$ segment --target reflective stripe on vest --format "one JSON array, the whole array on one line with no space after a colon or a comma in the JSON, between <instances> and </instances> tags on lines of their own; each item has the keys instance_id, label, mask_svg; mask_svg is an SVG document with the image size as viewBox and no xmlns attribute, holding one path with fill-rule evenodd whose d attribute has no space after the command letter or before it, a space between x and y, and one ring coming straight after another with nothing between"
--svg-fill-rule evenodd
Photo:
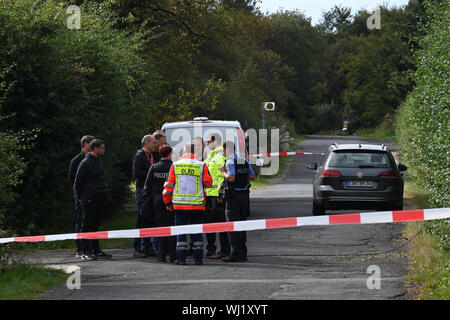
<instances>
[{"instance_id":1,"label":"reflective stripe on vest","mask_svg":"<svg viewBox=\"0 0 450 320\"><path fill-rule=\"evenodd\" d=\"M191 206L204 206L203 174L203 163L195 159L183 159L173 163L176 183L172 199L173 205L184 206L186 205Z\"/></svg>"}]
</instances>

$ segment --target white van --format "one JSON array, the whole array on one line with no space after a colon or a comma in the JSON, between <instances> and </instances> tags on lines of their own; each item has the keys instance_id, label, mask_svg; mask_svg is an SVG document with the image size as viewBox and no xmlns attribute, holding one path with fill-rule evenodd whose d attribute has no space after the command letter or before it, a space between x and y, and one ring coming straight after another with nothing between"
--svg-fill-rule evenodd
<instances>
[{"instance_id":1,"label":"white van","mask_svg":"<svg viewBox=\"0 0 450 320\"><path fill-rule=\"evenodd\" d=\"M226 141L233 141L236 147L236 153L242 157L246 157L246 152L244 132L239 122L237 121L232 121L210 120L205 117L198 117L191 121L175 122L165 123L161 128L165 133L168 143L174 150L172 156L172 160L175 161L183 154L183 148L185 144L192 141L196 137L202 137L205 143L205 149L204 158L209 151L206 144L206 139L209 134L214 133L218 133L222 139L222 143Z\"/></svg>"}]
</instances>

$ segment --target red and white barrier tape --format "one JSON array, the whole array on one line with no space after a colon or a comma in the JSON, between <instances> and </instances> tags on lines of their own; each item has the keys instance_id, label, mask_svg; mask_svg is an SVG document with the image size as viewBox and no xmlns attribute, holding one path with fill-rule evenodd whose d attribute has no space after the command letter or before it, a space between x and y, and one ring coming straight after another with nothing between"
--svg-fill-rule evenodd
<instances>
[{"instance_id":1,"label":"red and white barrier tape","mask_svg":"<svg viewBox=\"0 0 450 320\"><path fill-rule=\"evenodd\" d=\"M33 242L84 239L106 239L129 238L156 237L186 234L211 233L230 231L247 231L291 227L308 226L312 225L317 226L333 225L386 223L416 221L432 220L450 218L450 208L441 208L437 209L427 209L357 213L318 216L296 217L229 222L175 226L139 229L104 231L85 233L76 233L22 237L0 238L0 244L14 242Z\"/></svg>"},{"instance_id":2,"label":"red and white barrier tape","mask_svg":"<svg viewBox=\"0 0 450 320\"><path fill-rule=\"evenodd\" d=\"M274 157L281 156L300 155L323 155L326 153L320 153L302 152L276 152L274 153L252 154L247 157Z\"/></svg>"},{"instance_id":3,"label":"red and white barrier tape","mask_svg":"<svg viewBox=\"0 0 450 320\"><path fill-rule=\"evenodd\" d=\"M302 155L323 155L326 153L322 153L304 152L277 152L273 153L268 153L256 154L252 154L248 155L249 158L254 157L276 157L283 156ZM401 157L399 156L404 156L404 154L398 154L393 152L393 155L396 156Z\"/></svg>"}]
</instances>

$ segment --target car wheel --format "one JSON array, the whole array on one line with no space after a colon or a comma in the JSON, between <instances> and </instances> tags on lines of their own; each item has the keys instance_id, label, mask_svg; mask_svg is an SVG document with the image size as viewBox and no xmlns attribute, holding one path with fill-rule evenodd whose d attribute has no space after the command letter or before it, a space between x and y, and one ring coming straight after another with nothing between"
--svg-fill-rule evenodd
<instances>
[{"instance_id":1,"label":"car wheel","mask_svg":"<svg viewBox=\"0 0 450 320\"><path fill-rule=\"evenodd\" d=\"M325 214L325 210L324 206L317 204L314 200L313 203L313 211L312 209L313 216L318 216L323 215Z\"/></svg>"}]
</instances>

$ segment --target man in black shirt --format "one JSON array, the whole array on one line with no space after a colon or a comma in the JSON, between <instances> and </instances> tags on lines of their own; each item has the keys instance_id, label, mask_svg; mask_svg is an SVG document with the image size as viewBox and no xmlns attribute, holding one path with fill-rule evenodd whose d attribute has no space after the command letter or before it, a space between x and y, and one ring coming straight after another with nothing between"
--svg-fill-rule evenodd
<instances>
[{"instance_id":1,"label":"man in black shirt","mask_svg":"<svg viewBox=\"0 0 450 320\"><path fill-rule=\"evenodd\" d=\"M136 183L136 201L138 208L138 215L136 224L136 228L141 228L141 223L142 219L141 212L143 201L142 192L147 174L152 164L156 163L159 158L157 160L154 153L157 149L157 144L155 138L151 135L147 135L142 138L141 142L142 148L138 150L133 159L133 178ZM133 244L135 251L133 255L135 257L155 256L155 254L152 247L150 238L135 238Z\"/></svg>"},{"instance_id":2,"label":"man in black shirt","mask_svg":"<svg viewBox=\"0 0 450 320\"><path fill-rule=\"evenodd\" d=\"M83 214L81 205L78 199L74 188L75 176L79 165L84 158L87 153L89 152L90 142L94 140L94 136L87 135L82 137L80 142L81 146L81 152L78 154L70 161L68 177L68 181L73 188L75 201L76 214L75 219L75 232L79 233L81 229L82 218ZM82 253L81 246L81 240L75 240L76 244L76 257L80 257Z\"/></svg>"},{"instance_id":3,"label":"man in black shirt","mask_svg":"<svg viewBox=\"0 0 450 320\"><path fill-rule=\"evenodd\" d=\"M77 197L80 201L83 209L83 218L81 228L81 232L98 232L102 220L106 214L106 207L108 188L106 181L104 168L99 158L105 154L105 146L103 141L99 139L94 139L90 145L90 153L88 153L79 165L75 178L75 189ZM82 254L81 258L85 260L93 260L99 258L111 258L112 256L105 253L100 249L98 239L82 239Z\"/></svg>"}]
</instances>

